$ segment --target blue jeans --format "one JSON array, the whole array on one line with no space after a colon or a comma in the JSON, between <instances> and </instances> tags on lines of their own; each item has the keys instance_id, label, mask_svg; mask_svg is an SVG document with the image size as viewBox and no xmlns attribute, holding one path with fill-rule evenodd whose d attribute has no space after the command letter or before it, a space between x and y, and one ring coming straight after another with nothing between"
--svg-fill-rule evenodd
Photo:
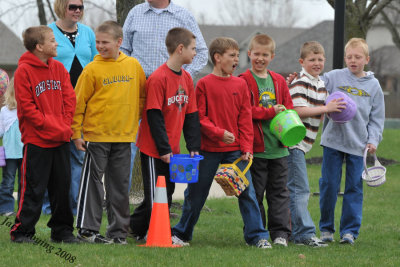
<instances>
[{"instance_id":1,"label":"blue jeans","mask_svg":"<svg viewBox=\"0 0 400 267\"><path fill-rule=\"evenodd\" d=\"M308 204L310 193L306 163L305 154L302 150L295 148L293 149L289 149L290 154L288 157L288 165L289 173L287 186L290 192L290 207L292 231L291 239L295 242L301 242L315 236L316 229L308 210Z\"/></svg>"},{"instance_id":2,"label":"blue jeans","mask_svg":"<svg viewBox=\"0 0 400 267\"><path fill-rule=\"evenodd\" d=\"M128 192L130 191L131 187L132 179L132 175L134 163L135 158L137 150L137 147L135 143L131 143L131 157L130 170L129 181L129 185Z\"/></svg>"},{"instance_id":3,"label":"blue jeans","mask_svg":"<svg viewBox=\"0 0 400 267\"><path fill-rule=\"evenodd\" d=\"M363 190L363 186L361 177L363 169L363 158L359 156L349 154L327 147L323 148L322 176L319 181L320 191L320 206L321 218L319 224L320 231L335 233L334 218L334 213L337 200L337 194L341 181L342 163L346 160L346 174L345 189L343 198L342 213L340 223L340 237L347 233L351 233L356 239L358 236L362 218Z\"/></svg>"},{"instance_id":4,"label":"blue jeans","mask_svg":"<svg viewBox=\"0 0 400 267\"><path fill-rule=\"evenodd\" d=\"M6 159L6 165L3 169L3 175L1 184L0 189L0 213L14 212L14 205L15 201L13 196L15 179L16 173L18 169L18 184L20 189L21 168L22 159ZM19 196L20 190L18 190L18 200Z\"/></svg>"},{"instance_id":5,"label":"blue jeans","mask_svg":"<svg viewBox=\"0 0 400 267\"><path fill-rule=\"evenodd\" d=\"M200 161L199 172L199 182L189 184L184 193L185 198L182 210L182 216L178 224L173 227L172 232L173 234L186 241L192 240L192 236L194 227L198 220L202 209L206 200L216 172L220 163L231 163L242 155L240 151L226 152L207 152L203 151L200 153L204 156L204 160ZM249 181L249 187L238 197L239 207L244 224L244 237L246 242L251 245L255 244L261 239L268 239L269 235L268 231L264 229L250 173L248 170L246 177ZM243 170L247 162L240 161L237 166Z\"/></svg>"},{"instance_id":6,"label":"blue jeans","mask_svg":"<svg viewBox=\"0 0 400 267\"><path fill-rule=\"evenodd\" d=\"M70 203L72 210L73 215L76 215L77 209L77 199L79 191L83 161L85 152L76 149L74 142L70 141L70 152L71 172L71 176L70 199ZM43 201L42 212L45 214L51 214L50 204L47 189Z\"/></svg>"}]
</instances>

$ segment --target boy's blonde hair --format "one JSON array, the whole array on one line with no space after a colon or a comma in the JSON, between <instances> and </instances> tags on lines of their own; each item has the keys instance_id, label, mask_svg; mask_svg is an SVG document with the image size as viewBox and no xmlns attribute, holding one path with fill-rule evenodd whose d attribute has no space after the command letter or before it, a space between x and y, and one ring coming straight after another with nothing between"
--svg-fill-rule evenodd
<instances>
[{"instance_id":1,"label":"boy's blonde hair","mask_svg":"<svg viewBox=\"0 0 400 267\"><path fill-rule=\"evenodd\" d=\"M325 51L323 47L319 42L315 41L308 41L310 42L305 42L302 46L300 50L300 57L301 59L305 59L310 53L317 54L323 54L321 55L325 56Z\"/></svg>"},{"instance_id":2,"label":"boy's blonde hair","mask_svg":"<svg viewBox=\"0 0 400 267\"><path fill-rule=\"evenodd\" d=\"M14 76L9 82L8 86L4 95L4 105L6 105L10 111L17 108L17 104L15 96L14 81Z\"/></svg>"},{"instance_id":3,"label":"boy's blonde hair","mask_svg":"<svg viewBox=\"0 0 400 267\"><path fill-rule=\"evenodd\" d=\"M123 37L123 31L121 26L115 21L110 20L104 22L96 28L95 33L107 33L113 36L115 40L122 39Z\"/></svg>"},{"instance_id":4,"label":"boy's blonde hair","mask_svg":"<svg viewBox=\"0 0 400 267\"><path fill-rule=\"evenodd\" d=\"M253 48L255 44L268 46L269 49L272 54L275 54L276 45L274 40L269 36L266 34L258 34L254 36L250 41L248 50L251 51Z\"/></svg>"},{"instance_id":5,"label":"boy's blonde hair","mask_svg":"<svg viewBox=\"0 0 400 267\"><path fill-rule=\"evenodd\" d=\"M69 4L69 0L55 0L54 5L54 10L56 14L60 19L64 19L65 18L65 14L68 8ZM81 12L81 20L83 17L84 13L84 9L82 9ZM80 0L82 5L84 5L84 0Z\"/></svg>"},{"instance_id":6,"label":"boy's blonde hair","mask_svg":"<svg viewBox=\"0 0 400 267\"><path fill-rule=\"evenodd\" d=\"M176 48L181 44L186 48L189 46L192 41L192 40L196 38L194 34L190 31L184 28L177 27L169 30L167 34L165 42L167 49L168 53L171 55L175 52Z\"/></svg>"},{"instance_id":7,"label":"boy's blonde hair","mask_svg":"<svg viewBox=\"0 0 400 267\"><path fill-rule=\"evenodd\" d=\"M24 46L28 51L32 52L36 49L36 45L38 44L42 44L44 43L45 35L47 32L52 32L52 29L46 26L42 25L38 26L36 26L27 28L22 34Z\"/></svg>"},{"instance_id":8,"label":"boy's blonde hair","mask_svg":"<svg viewBox=\"0 0 400 267\"><path fill-rule=\"evenodd\" d=\"M212 61L215 66L215 60L214 55L218 53L218 54L222 55L229 49L233 49L239 51L239 46L237 42L233 39L228 37L218 37L212 41L209 47L209 53Z\"/></svg>"},{"instance_id":9,"label":"boy's blonde hair","mask_svg":"<svg viewBox=\"0 0 400 267\"><path fill-rule=\"evenodd\" d=\"M368 45L364 39L362 38L352 38L346 43L345 48L345 52L349 47L353 48L357 47L361 47L366 57L369 57L369 50Z\"/></svg>"}]
</instances>

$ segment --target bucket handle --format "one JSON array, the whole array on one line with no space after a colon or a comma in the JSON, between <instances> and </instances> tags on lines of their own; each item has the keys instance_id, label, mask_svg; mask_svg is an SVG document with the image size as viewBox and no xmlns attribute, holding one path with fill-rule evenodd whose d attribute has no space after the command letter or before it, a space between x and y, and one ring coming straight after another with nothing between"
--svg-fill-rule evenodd
<instances>
[{"instance_id":1,"label":"bucket handle","mask_svg":"<svg viewBox=\"0 0 400 267\"><path fill-rule=\"evenodd\" d=\"M370 177L367 168L368 170L366 161L367 157L367 153L369 149L367 146L364 151L363 159L364 167L365 172L368 177ZM373 155L375 163L374 162L374 166L382 166L380 162L379 162L377 158L376 153L373 154Z\"/></svg>"},{"instance_id":2,"label":"bucket handle","mask_svg":"<svg viewBox=\"0 0 400 267\"><path fill-rule=\"evenodd\" d=\"M246 167L242 172L243 174L247 173L247 172L251 166L252 164L252 160L253 162L252 158L250 158ZM242 160L242 159L240 156L239 158L235 160L232 164L234 165L238 165L236 164Z\"/></svg>"},{"instance_id":3,"label":"bucket handle","mask_svg":"<svg viewBox=\"0 0 400 267\"><path fill-rule=\"evenodd\" d=\"M204 158L204 156L200 155L194 155L198 157L195 158L194 156L193 159L198 160L203 160ZM174 155L170 156L173 157L173 156Z\"/></svg>"}]
</instances>

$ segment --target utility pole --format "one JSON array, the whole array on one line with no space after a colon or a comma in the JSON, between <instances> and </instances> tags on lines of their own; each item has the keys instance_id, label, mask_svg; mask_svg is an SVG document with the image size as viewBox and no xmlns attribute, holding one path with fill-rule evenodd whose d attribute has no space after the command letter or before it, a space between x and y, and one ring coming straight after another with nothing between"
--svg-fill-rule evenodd
<instances>
[{"instance_id":1,"label":"utility pole","mask_svg":"<svg viewBox=\"0 0 400 267\"><path fill-rule=\"evenodd\" d=\"M333 69L339 69L343 68L344 53L345 21L345 0L336 0L335 3L335 7L334 30L334 37L333 60Z\"/></svg>"}]
</instances>

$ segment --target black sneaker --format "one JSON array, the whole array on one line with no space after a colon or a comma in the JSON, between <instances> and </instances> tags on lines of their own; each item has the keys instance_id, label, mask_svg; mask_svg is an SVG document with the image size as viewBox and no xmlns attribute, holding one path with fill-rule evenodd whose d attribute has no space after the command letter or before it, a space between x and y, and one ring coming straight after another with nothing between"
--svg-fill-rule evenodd
<instances>
[{"instance_id":1,"label":"black sneaker","mask_svg":"<svg viewBox=\"0 0 400 267\"><path fill-rule=\"evenodd\" d=\"M113 238L113 244L126 245L128 244L125 238Z\"/></svg>"},{"instance_id":2,"label":"black sneaker","mask_svg":"<svg viewBox=\"0 0 400 267\"><path fill-rule=\"evenodd\" d=\"M32 238L31 236L23 235L19 235L15 236L11 236L11 242L18 243L29 243L34 244L35 242Z\"/></svg>"},{"instance_id":3,"label":"black sneaker","mask_svg":"<svg viewBox=\"0 0 400 267\"><path fill-rule=\"evenodd\" d=\"M87 229L81 229L78 231L77 238L80 240L89 243L95 243L112 244L113 242L113 241L99 234L98 232L89 230Z\"/></svg>"},{"instance_id":4,"label":"black sneaker","mask_svg":"<svg viewBox=\"0 0 400 267\"><path fill-rule=\"evenodd\" d=\"M61 238L57 237L51 237L51 242L58 243L71 243L69 244L76 243L80 243L80 239L79 239L73 235L72 234Z\"/></svg>"}]
</instances>

